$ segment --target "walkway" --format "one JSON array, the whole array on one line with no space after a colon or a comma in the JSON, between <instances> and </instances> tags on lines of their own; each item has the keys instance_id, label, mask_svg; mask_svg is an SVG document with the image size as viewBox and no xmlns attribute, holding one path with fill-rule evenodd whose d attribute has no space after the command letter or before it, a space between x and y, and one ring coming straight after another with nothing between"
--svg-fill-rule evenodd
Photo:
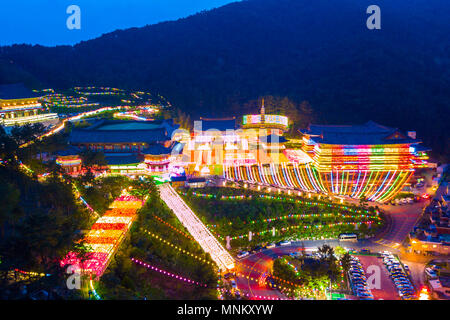
<instances>
[{"instance_id":1,"label":"walkway","mask_svg":"<svg viewBox=\"0 0 450 320\"><path fill-rule=\"evenodd\" d=\"M103 274L107 267L113 254L115 253L131 226L136 217L136 213L142 206L142 201L134 197L126 195L122 195L111 204L110 209L105 212L105 214L96 221L84 239L86 244L90 249L86 260L81 263L75 252L69 252L66 258L61 261L61 266L72 265L82 269L86 273L90 273L99 277Z\"/></svg>"},{"instance_id":2,"label":"walkway","mask_svg":"<svg viewBox=\"0 0 450 320\"><path fill-rule=\"evenodd\" d=\"M187 205L169 184L164 184L160 186L160 197L174 213L177 217L203 249L206 252L210 254L212 259L222 271L234 268L234 260L228 252L218 241L201 221Z\"/></svg>"}]
</instances>

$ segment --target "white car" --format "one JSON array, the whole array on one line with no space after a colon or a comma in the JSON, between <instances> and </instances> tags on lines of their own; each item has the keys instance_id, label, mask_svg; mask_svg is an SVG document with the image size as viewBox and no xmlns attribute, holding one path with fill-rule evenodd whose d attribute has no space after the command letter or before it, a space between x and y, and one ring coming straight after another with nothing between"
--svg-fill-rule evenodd
<instances>
[{"instance_id":1,"label":"white car","mask_svg":"<svg viewBox=\"0 0 450 320\"><path fill-rule=\"evenodd\" d=\"M425 268L425 271L426 275L432 278L433 278L437 277L437 273L433 270L429 268Z\"/></svg>"},{"instance_id":2,"label":"white car","mask_svg":"<svg viewBox=\"0 0 450 320\"><path fill-rule=\"evenodd\" d=\"M237 256L237 258L238 258L240 259L249 255L249 252L245 251L244 252L240 252Z\"/></svg>"},{"instance_id":3,"label":"white car","mask_svg":"<svg viewBox=\"0 0 450 320\"><path fill-rule=\"evenodd\" d=\"M290 241L284 240L286 241L282 241L280 242L280 246L286 246L291 244L291 241Z\"/></svg>"}]
</instances>

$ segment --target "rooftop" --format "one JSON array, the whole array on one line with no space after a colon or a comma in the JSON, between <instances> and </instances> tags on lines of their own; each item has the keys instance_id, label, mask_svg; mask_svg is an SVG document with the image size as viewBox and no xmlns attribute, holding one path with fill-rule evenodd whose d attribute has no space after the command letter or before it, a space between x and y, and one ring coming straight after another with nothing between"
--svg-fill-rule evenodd
<instances>
[{"instance_id":1,"label":"rooftop","mask_svg":"<svg viewBox=\"0 0 450 320\"><path fill-rule=\"evenodd\" d=\"M420 140L413 139L406 135L397 128L393 128L381 125L372 121L368 121L367 123L360 125L310 125L308 129L301 132L309 136L315 143L342 145L371 145L394 144L413 144L420 143Z\"/></svg>"},{"instance_id":2,"label":"rooftop","mask_svg":"<svg viewBox=\"0 0 450 320\"><path fill-rule=\"evenodd\" d=\"M71 144L86 143L149 143L147 144L166 141L171 139L171 133L178 127L171 125L168 121L156 122L126 121L113 120L101 120L89 127L80 129L74 128L71 133L69 140Z\"/></svg>"},{"instance_id":3,"label":"rooftop","mask_svg":"<svg viewBox=\"0 0 450 320\"><path fill-rule=\"evenodd\" d=\"M264 143L283 143L287 142L287 139L282 136L277 135L273 134L270 135L261 137L259 140Z\"/></svg>"},{"instance_id":4,"label":"rooftop","mask_svg":"<svg viewBox=\"0 0 450 320\"><path fill-rule=\"evenodd\" d=\"M158 144L151 144L146 148L140 151L144 154L152 155L156 155L171 154L173 149L175 149L175 151L178 151L178 155L182 149L182 144L177 142L173 144L170 148L167 148L162 145Z\"/></svg>"},{"instance_id":5,"label":"rooftop","mask_svg":"<svg viewBox=\"0 0 450 320\"><path fill-rule=\"evenodd\" d=\"M127 154L125 155L121 154L119 155L105 155L105 158L108 165L128 165L137 164L142 162L142 157L136 154Z\"/></svg>"},{"instance_id":6,"label":"rooftop","mask_svg":"<svg viewBox=\"0 0 450 320\"><path fill-rule=\"evenodd\" d=\"M235 130L236 128L236 120L234 116L233 118L211 119L200 118L201 126L202 127L197 127L194 123L194 127L199 129L197 130L200 131L214 130L222 131L231 130Z\"/></svg>"}]
</instances>

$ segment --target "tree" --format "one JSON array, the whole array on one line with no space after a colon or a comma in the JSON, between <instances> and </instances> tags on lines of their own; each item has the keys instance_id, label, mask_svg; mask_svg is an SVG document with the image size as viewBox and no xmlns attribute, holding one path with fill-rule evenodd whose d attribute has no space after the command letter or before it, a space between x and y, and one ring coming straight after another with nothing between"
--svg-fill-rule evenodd
<instances>
[{"instance_id":1,"label":"tree","mask_svg":"<svg viewBox=\"0 0 450 320\"><path fill-rule=\"evenodd\" d=\"M334 249L335 254L339 257L343 256L347 251L342 247L340 246L336 246Z\"/></svg>"},{"instance_id":2,"label":"tree","mask_svg":"<svg viewBox=\"0 0 450 320\"><path fill-rule=\"evenodd\" d=\"M16 210L19 203L20 197L20 190L10 183L6 183L0 182L0 193L6 201L4 201L0 207L0 215L1 235L3 239L5 236L5 228L7 222L11 223L12 221L17 220L16 212L17 215L20 211Z\"/></svg>"},{"instance_id":3,"label":"tree","mask_svg":"<svg viewBox=\"0 0 450 320\"><path fill-rule=\"evenodd\" d=\"M324 246L318 248L318 252L320 256L320 260L323 262L328 262L330 269L336 260L334 253L334 249L330 246L326 244L322 245Z\"/></svg>"},{"instance_id":4,"label":"tree","mask_svg":"<svg viewBox=\"0 0 450 320\"><path fill-rule=\"evenodd\" d=\"M366 210L364 209L367 209L368 201L366 197L366 195L365 197L364 195L360 197L359 201L359 205L362 209Z\"/></svg>"},{"instance_id":5,"label":"tree","mask_svg":"<svg viewBox=\"0 0 450 320\"><path fill-rule=\"evenodd\" d=\"M346 275L349 270L351 265L351 256L347 251L346 253L342 255L340 259L341 265Z\"/></svg>"},{"instance_id":6,"label":"tree","mask_svg":"<svg viewBox=\"0 0 450 320\"><path fill-rule=\"evenodd\" d=\"M350 268L351 264L351 256L347 251L345 254L341 256L340 260L341 266L343 270L344 274L344 277L347 278L348 272Z\"/></svg>"},{"instance_id":7,"label":"tree","mask_svg":"<svg viewBox=\"0 0 450 320\"><path fill-rule=\"evenodd\" d=\"M92 168L96 166L99 167L107 165L107 162L105 156L103 152L97 152L89 150L87 150L80 153L80 156L82 160L83 166L87 168Z\"/></svg>"},{"instance_id":8,"label":"tree","mask_svg":"<svg viewBox=\"0 0 450 320\"><path fill-rule=\"evenodd\" d=\"M16 140L7 134L2 126L0 126L0 160L1 158L5 165L17 165L16 160L16 154L18 147Z\"/></svg>"},{"instance_id":9,"label":"tree","mask_svg":"<svg viewBox=\"0 0 450 320\"><path fill-rule=\"evenodd\" d=\"M128 192L131 194L137 196L142 199L149 195L153 195L157 197L159 197L158 190L152 177L143 177L142 178L131 180L131 185L132 189Z\"/></svg>"},{"instance_id":10,"label":"tree","mask_svg":"<svg viewBox=\"0 0 450 320\"><path fill-rule=\"evenodd\" d=\"M273 96L264 96L254 100L251 100L242 106L242 111L252 113L259 112L261 107L261 101L264 97L265 113L268 114L277 114L286 116L289 120L289 128L288 135L293 136L297 135L297 130L306 128L314 119L314 113L312 108L308 101L303 101L299 104L288 98L289 97Z\"/></svg>"}]
</instances>

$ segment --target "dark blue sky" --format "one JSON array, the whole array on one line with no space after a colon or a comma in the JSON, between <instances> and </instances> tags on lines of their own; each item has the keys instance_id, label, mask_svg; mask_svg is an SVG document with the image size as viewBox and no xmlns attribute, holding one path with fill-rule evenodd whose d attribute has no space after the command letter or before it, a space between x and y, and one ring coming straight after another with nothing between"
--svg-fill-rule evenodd
<instances>
[{"instance_id":1,"label":"dark blue sky","mask_svg":"<svg viewBox=\"0 0 450 320\"><path fill-rule=\"evenodd\" d=\"M118 29L123 29L131 27L138 27L163 21L173 20L193 14L200 11L218 7L238 0L0 0L0 45L7 45L15 43L41 44L43 45L74 44L82 40L88 40ZM66 12L67 7L72 4L80 6L81 12L81 30L67 30L66 21L69 16Z\"/></svg>"}]
</instances>

